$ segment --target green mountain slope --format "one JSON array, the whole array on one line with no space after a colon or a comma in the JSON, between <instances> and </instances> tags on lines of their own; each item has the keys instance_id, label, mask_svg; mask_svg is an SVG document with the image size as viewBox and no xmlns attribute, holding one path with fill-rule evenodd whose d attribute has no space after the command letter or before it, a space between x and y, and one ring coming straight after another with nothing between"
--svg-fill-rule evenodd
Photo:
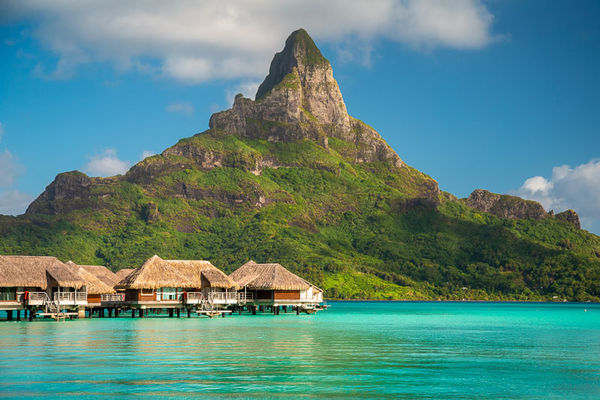
<instances>
[{"instance_id":1,"label":"green mountain slope","mask_svg":"<svg viewBox=\"0 0 600 400\"><path fill-rule=\"evenodd\" d=\"M278 261L324 288L328 297L390 299L541 299L600 300L600 237L579 229L576 213L554 215L547 214L538 203L477 190L464 201L439 191L436 180L406 165L372 128L348 115L330 65L304 30L292 33L283 51L276 55L254 101L238 95L231 109L211 116L210 130L180 141L160 154L143 160L122 176L93 179L78 171L60 174L30 206L24 216L0 218L0 254L52 254L65 261L105 264L113 268L136 266L155 253L164 258L208 259L228 273L249 259L263 262Z\"/></svg>"}]
</instances>

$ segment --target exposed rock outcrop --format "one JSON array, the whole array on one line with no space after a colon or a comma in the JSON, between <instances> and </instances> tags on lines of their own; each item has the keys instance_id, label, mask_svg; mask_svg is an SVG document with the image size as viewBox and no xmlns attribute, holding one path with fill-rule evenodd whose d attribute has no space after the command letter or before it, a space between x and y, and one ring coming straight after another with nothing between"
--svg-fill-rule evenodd
<instances>
[{"instance_id":1,"label":"exposed rock outcrop","mask_svg":"<svg viewBox=\"0 0 600 400\"><path fill-rule=\"evenodd\" d=\"M480 211L490 213L501 218L510 219L535 219L540 220L548 216L542 205L536 201L527 200L514 196L497 194L481 189L476 189L465 201L468 206Z\"/></svg>"},{"instance_id":2,"label":"exposed rock outcrop","mask_svg":"<svg viewBox=\"0 0 600 400\"><path fill-rule=\"evenodd\" d=\"M555 218L569 223L576 227L577 229L581 229L580 220L578 215L574 210L570 209L565 211L564 211L555 215Z\"/></svg>"},{"instance_id":3,"label":"exposed rock outcrop","mask_svg":"<svg viewBox=\"0 0 600 400\"><path fill-rule=\"evenodd\" d=\"M67 212L78 207L74 204L80 200L84 200L90 197L90 186L93 180L83 173L78 171L72 171L59 174L51 184L47 186L44 192L35 200L30 204L26 211L26 214L55 214L63 212Z\"/></svg>"},{"instance_id":4,"label":"exposed rock outcrop","mask_svg":"<svg viewBox=\"0 0 600 400\"><path fill-rule=\"evenodd\" d=\"M272 61L268 75L258 89L255 100L245 98L241 95L236 96L232 108L212 115L209 125L211 129L235 134L243 137L283 142L295 141L306 138L316 141L324 147L328 148L328 138L333 137L352 143L355 148L344 156L351 157L350 161L358 163L380 161L390 162L399 168L404 165L400 158L387 144L376 131L365 124L349 116L338 85L334 78L331 65L322 55L306 31L301 29L292 33L288 39L282 52L276 54Z\"/></svg>"}]
</instances>

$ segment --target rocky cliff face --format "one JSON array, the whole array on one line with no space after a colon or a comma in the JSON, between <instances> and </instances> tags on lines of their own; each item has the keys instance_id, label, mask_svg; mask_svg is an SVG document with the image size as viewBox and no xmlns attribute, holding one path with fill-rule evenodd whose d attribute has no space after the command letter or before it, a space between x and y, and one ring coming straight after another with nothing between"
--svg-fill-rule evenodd
<instances>
[{"instance_id":1,"label":"rocky cliff face","mask_svg":"<svg viewBox=\"0 0 600 400\"><path fill-rule=\"evenodd\" d=\"M405 166L400 158L385 142L377 132L365 124L349 116L330 63L324 58L312 40L304 30L300 29L289 37L282 52L276 54L272 61L268 75L258 89L255 100L245 98L241 95L236 96L233 107L229 110L214 114L209 123L211 129L235 134L247 138L264 139L274 142L288 142L309 138L328 148L328 137L334 137L353 144L353 149L346 154L350 161L359 163L381 161L390 162L398 168Z\"/></svg>"},{"instance_id":2,"label":"rocky cliff face","mask_svg":"<svg viewBox=\"0 0 600 400\"><path fill-rule=\"evenodd\" d=\"M581 229L580 220L577 213L573 210L570 209L563 212L556 214L555 217L556 218L563 221L567 222L571 224L577 229Z\"/></svg>"},{"instance_id":3,"label":"rocky cliff face","mask_svg":"<svg viewBox=\"0 0 600 400\"><path fill-rule=\"evenodd\" d=\"M26 214L55 214L72 210L74 203L89 198L90 194L90 187L92 180L86 175L78 171L72 171L59 174L55 179L35 201L30 204L26 211Z\"/></svg>"},{"instance_id":4,"label":"rocky cliff face","mask_svg":"<svg viewBox=\"0 0 600 400\"><path fill-rule=\"evenodd\" d=\"M486 190L476 189L466 200L466 204L471 207L480 211L490 213L501 218L512 219L542 219L548 216L542 205L536 201L525 200L515 196L503 195L493 193Z\"/></svg>"},{"instance_id":5,"label":"rocky cliff face","mask_svg":"<svg viewBox=\"0 0 600 400\"><path fill-rule=\"evenodd\" d=\"M477 189L464 201L468 206L480 211L490 213L501 218L510 219L528 219L528 218L540 220L545 218L552 217L571 224L578 229L580 229L580 223L579 218L576 212L572 210L567 210L555 215L553 211L546 213L542 205L537 202L520 198L515 196L495 194L486 190Z\"/></svg>"}]
</instances>

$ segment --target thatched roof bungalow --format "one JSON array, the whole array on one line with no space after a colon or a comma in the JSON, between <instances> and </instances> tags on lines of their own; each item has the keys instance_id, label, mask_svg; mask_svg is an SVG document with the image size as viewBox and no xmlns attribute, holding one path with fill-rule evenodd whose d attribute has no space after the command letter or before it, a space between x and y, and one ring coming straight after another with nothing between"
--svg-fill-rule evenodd
<instances>
[{"instance_id":1,"label":"thatched roof bungalow","mask_svg":"<svg viewBox=\"0 0 600 400\"><path fill-rule=\"evenodd\" d=\"M288 301L292 304L299 302L322 302L322 290L313 285L304 279L293 273L278 263L273 263L259 264L251 260L229 275L237 284L247 292L250 291L256 301L276 301L277 303L284 304Z\"/></svg>"},{"instance_id":2,"label":"thatched roof bungalow","mask_svg":"<svg viewBox=\"0 0 600 400\"><path fill-rule=\"evenodd\" d=\"M0 295L0 299L10 300L14 300L18 299L19 294L26 292L44 292L50 297L57 292L70 292L80 290L85 290L86 282L82 279L68 267L55 257L47 256L0 256Z\"/></svg>"},{"instance_id":3,"label":"thatched roof bungalow","mask_svg":"<svg viewBox=\"0 0 600 400\"><path fill-rule=\"evenodd\" d=\"M72 272L76 273L86 284L87 292L87 300L88 304L101 304L101 295L106 294L111 294L115 293L114 284L107 284L90 272L85 268L70 261L64 264L70 268Z\"/></svg>"},{"instance_id":4,"label":"thatched roof bungalow","mask_svg":"<svg viewBox=\"0 0 600 400\"><path fill-rule=\"evenodd\" d=\"M180 300L184 297L183 293L207 292L211 290L218 290L237 289L237 284L225 274L207 261L193 260L165 260L156 255L149 259L141 266L128 275L115 286L116 289L124 289L126 293L126 301L141 302L159 302Z\"/></svg>"}]
</instances>

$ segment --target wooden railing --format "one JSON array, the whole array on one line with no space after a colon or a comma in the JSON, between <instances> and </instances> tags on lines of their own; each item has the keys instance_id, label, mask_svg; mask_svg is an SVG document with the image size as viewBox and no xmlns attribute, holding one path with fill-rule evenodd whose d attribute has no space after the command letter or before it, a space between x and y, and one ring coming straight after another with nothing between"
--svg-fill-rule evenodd
<instances>
[{"instance_id":1,"label":"wooden railing","mask_svg":"<svg viewBox=\"0 0 600 400\"><path fill-rule=\"evenodd\" d=\"M238 301L245 302L249 301L253 301L253 293L245 293L241 292L237 294L238 296Z\"/></svg>"},{"instance_id":2,"label":"wooden railing","mask_svg":"<svg viewBox=\"0 0 600 400\"><path fill-rule=\"evenodd\" d=\"M186 294L187 300L199 301L206 300L206 299L202 292L187 292Z\"/></svg>"},{"instance_id":3,"label":"wooden railing","mask_svg":"<svg viewBox=\"0 0 600 400\"><path fill-rule=\"evenodd\" d=\"M238 299L238 293L236 292L209 292L208 296L209 300L216 301L237 301Z\"/></svg>"},{"instance_id":4,"label":"wooden railing","mask_svg":"<svg viewBox=\"0 0 600 400\"><path fill-rule=\"evenodd\" d=\"M85 302L87 301L87 292L62 292L58 293L54 293L54 301L64 304L70 303Z\"/></svg>"},{"instance_id":5,"label":"wooden railing","mask_svg":"<svg viewBox=\"0 0 600 400\"><path fill-rule=\"evenodd\" d=\"M115 294L102 294L101 297L101 302L121 302L125 300L125 293L117 293Z\"/></svg>"}]
</instances>

